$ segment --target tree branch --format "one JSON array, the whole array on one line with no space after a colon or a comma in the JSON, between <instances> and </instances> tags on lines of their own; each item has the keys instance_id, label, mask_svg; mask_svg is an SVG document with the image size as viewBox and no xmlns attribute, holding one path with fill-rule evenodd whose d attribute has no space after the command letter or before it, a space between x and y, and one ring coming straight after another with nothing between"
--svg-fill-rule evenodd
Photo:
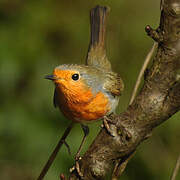
<instances>
[{"instance_id":1,"label":"tree branch","mask_svg":"<svg viewBox=\"0 0 180 180\"><path fill-rule=\"evenodd\" d=\"M110 117L114 123L109 125L114 131L115 136L113 137L108 134L105 129L101 130L92 144L79 162L79 167L83 177L78 176L77 171L73 171L70 176L70 179L83 179L88 180L99 179L103 179L106 175L113 167L116 160L121 160L136 150L136 149L143 141L149 137L153 129L168 119L180 109L180 83L177 79L177 72L180 67L180 0L164 0L162 4L162 9L160 22L160 26L156 30L148 29L148 33L154 40L158 42L158 48L151 67L145 77L143 86L139 93L131 105L127 109L126 111L119 115L111 115Z\"/></svg>"}]
</instances>

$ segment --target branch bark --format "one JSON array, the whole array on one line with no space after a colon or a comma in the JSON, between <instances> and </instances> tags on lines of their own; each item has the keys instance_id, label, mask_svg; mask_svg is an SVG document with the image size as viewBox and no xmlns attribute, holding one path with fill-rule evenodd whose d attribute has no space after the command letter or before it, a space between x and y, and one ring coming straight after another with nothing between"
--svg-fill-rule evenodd
<instances>
[{"instance_id":1,"label":"branch bark","mask_svg":"<svg viewBox=\"0 0 180 180\"><path fill-rule=\"evenodd\" d=\"M147 72L144 78L144 85L135 99L132 104L128 107L126 111L119 115L111 115L110 117L114 123L109 125L114 132L115 136L113 137L108 134L105 129L101 130L96 138L82 158L79 162L79 167L83 177L79 176L76 170L71 173L70 179L83 179L87 180L100 179L104 179L107 173L113 168L115 161L122 160L127 157L136 150L137 147L151 134L153 129L168 119L180 109L180 82L177 77L177 74L180 67L180 0L164 0L162 4L162 9L161 13L160 24L158 28L154 30L149 26L146 27L146 31L158 44L158 48L151 67Z\"/></svg>"}]
</instances>

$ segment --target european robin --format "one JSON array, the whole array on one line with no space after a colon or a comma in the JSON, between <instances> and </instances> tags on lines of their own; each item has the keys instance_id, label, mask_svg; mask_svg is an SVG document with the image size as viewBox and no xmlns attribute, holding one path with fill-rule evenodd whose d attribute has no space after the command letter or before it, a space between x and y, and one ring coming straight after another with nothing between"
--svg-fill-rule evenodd
<instances>
[{"instance_id":1,"label":"european robin","mask_svg":"<svg viewBox=\"0 0 180 180\"><path fill-rule=\"evenodd\" d=\"M92 10L90 15L91 19L91 40L90 44L87 58L86 65L66 65L68 64L61 65L55 68L52 75L46 76L46 78L51 80L55 83L54 102L54 106L59 108L66 117L76 123L81 123L86 137L88 133L88 127L84 125L88 122L94 122L115 111L115 109L118 105L119 97L123 89L123 83L119 75L111 70L111 65L107 58L104 46L105 32L105 19L107 11L107 7L100 7L98 6ZM83 143L82 141L78 154L78 156Z\"/></svg>"}]
</instances>

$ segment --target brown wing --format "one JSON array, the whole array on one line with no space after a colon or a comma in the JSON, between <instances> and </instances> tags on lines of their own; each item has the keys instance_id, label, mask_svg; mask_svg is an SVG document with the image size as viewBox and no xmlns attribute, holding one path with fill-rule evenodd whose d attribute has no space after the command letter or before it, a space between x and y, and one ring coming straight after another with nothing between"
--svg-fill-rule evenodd
<instances>
[{"instance_id":1,"label":"brown wing","mask_svg":"<svg viewBox=\"0 0 180 180\"><path fill-rule=\"evenodd\" d=\"M120 96L122 91L123 91L124 87L124 84L119 74L117 74L113 72L109 72L107 75L107 79L104 85L104 88L108 91L112 93L112 95L116 96Z\"/></svg>"}]
</instances>

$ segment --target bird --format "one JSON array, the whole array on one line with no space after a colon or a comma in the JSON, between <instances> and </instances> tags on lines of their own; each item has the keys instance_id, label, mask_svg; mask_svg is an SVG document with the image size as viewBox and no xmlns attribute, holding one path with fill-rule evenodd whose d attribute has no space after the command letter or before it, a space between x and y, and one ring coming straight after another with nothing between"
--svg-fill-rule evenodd
<instances>
[{"instance_id":1,"label":"bird","mask_svg":"<svg viewBox=\"0 0 180 180\"><path fill-rule=\"evenodd\" d=\"M107 7L101 6L97 6L90 11L91 35L89 47L87 56L85 64L77 65L79 64L65 64L57 66L53 71L52 75L47 75L45 78L50 80L54 82L55 86L53 102L55 107L58 107L65 117L75 123L80 123L84 132L84 136L80 146L76 155L76 159L79 159L79 154L81 150L86 138L89 133L89 129L87 124L99 120L115 111L116 107L118 106L119 98L124 88L124 84L120 75L112 71L111 64L106 55L105 44L105 35L106 15L108 11L109 11Z\"/></svg>"}]
</instances>

